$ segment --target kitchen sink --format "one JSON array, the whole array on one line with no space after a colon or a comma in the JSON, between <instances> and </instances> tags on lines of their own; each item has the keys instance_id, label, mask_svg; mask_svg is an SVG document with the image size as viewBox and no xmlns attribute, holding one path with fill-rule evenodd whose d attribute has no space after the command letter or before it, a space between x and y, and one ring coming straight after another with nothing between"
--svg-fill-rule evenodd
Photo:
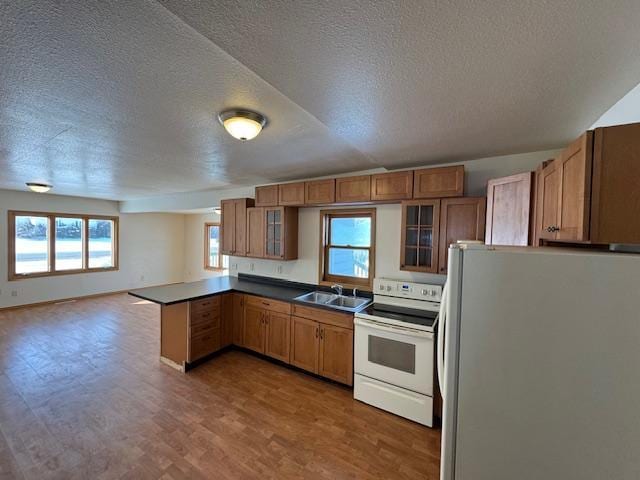
<instances>
[{"instance_id":1,"label":"kitchen sink","mask_svg":"<svg viewBox=\"0 0 640 480\"><path fill-rule=\"evenodd\" d=\"M325 306L342 310L354 311L365 305L370 303L371 299L363 297L357 297L338 295L319 291L316 291L301 295L295 298L295 300L313 304Z\"/></svg>"},{"instance_id":2,"label":"kitchen sink","mask_svg":"<svg viewBox=\"0 0 640 480\"><path fill-rule=\"evenodd\" d=\"M357 297L341 296L337 296L328 302L327 305L341 307L343 308L356 309L366 304L370 303L370 299L367 298Z\"/></svg>"},{"instance_id":3,"label":"kitchen sink","mask_svg":"<svg viewBox=\"0 0 640 480\"><path fill-rule=\"evenodd\" d=\"M329 302L338 297L336 294L329 293L317 291L315 291L297 297L294 299L301 301L312 303L321 304L325 304Z\"/></svg>"}]
</instances>

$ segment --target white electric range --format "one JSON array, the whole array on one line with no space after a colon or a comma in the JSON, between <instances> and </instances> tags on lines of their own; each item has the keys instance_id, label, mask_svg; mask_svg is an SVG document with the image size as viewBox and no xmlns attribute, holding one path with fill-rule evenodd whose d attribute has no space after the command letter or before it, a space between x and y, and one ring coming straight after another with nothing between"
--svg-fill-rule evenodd
<instances>
[{"instance_id":1,"label":"white electric range","mask_svg":"<svg viewBox=\"0 0 640 480\"><path fill-rule=\"evenodd\" d=\"M374 279L374 303L361 312L355 314L354 383L354 398L377 407L428 426L433 426L434 340L435 327L439 311L442 292L441 286L382 279Z\"/></svg>"}]
</instances>

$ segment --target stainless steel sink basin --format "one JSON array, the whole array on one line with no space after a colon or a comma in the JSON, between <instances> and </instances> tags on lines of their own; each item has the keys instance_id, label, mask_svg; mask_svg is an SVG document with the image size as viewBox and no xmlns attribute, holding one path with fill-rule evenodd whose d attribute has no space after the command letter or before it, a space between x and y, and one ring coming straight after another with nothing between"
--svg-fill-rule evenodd
<instances>
[{"instance_id":1,"label":"stainless steel sink basin","mask_svg":"<svg viewBox=\"0 0 640 480\"><path fill-rule=\"evenodd\" d=\"M350 311L354 311L365 305L368 305L371 301L371 299L363 297L355 297L338 295L319 291L316 291L301 295L295 298L296 300L312 304L321 305L342 310Z\"/></svg>"},{"instance_id":2,"label":"stainless steel sink basin","mask_svg":"<svg viewBox=\"0 0 640 480\"><path fill-rule=\"evenodd\" d=\"M294 299L306 302L320 304L325 304L331 301L337 297L337 295L318 291L314 291L297 297Z\"/></svg>"},{"instance_id":3,"label":"stainless steel sink basin","mask_svg":"<svg viewBox=\"0 0 640 480\"><path fill-rule=\"evenodd\" d=\"M358 297L340 296L336 296L336 298L328 302L327 305L340 307L352 309L356 309L370 302L370 299L366 298Z\"/></svg>"}]
</instances>

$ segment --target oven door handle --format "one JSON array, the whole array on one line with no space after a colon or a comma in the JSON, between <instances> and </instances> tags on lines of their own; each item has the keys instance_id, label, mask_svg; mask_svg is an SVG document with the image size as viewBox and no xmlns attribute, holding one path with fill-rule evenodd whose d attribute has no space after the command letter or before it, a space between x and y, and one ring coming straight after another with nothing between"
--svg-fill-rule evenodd
<instances>
[{"instance_id":1,"label":"oven door handle","mask_svg":"<svg viewBox=\"0 0 640 480\"><path fill-rule=\"evenodd\" d=\"M384 325L380 323L367 320L355 317L354 321L355 325L366 327L377 330L384 331L392 333L405 335L409 336L423 338L432 339L434 338L434 334L430 332L426 332L418 330L388 325Z\"/></svg>"}]
</instances>

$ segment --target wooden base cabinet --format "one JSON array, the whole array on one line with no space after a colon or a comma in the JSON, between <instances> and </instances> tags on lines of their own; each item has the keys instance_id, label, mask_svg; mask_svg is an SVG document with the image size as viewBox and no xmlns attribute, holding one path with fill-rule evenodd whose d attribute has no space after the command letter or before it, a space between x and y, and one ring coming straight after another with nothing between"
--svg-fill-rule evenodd
<instances>
[{"instance_id":1,"label":"wooden base cabinet","mask_svg":"<svg viewBox=\"0 0 640 480\"><path fill-rule=\"evenodd\" d=\"M245 306L244 317L243 347L271 357L286 363L290 363L290 338L291 326L290 305L286 303L264 299L259 297L249 296Z\"/></svg>"},{"instance_id":2,"label":"wooden base cabinet","mask_svg":"<svg viewBox=\"0 0 640 480\"><path fill-rule=\"evenodd\" d=\"M266 355L286 363L290 363L290 340L291 316L275 312L268 312L266 319L265 352Z\"/></svg>"},{"instance_id":3,"label":"wooden base cabinet","mask_svg":"<svg viewBox=\"0 0 640 480\"><path fill-rule=\"evenodd\" d=\"M244 328L244 294L232 293L233 301L232 334L232 344L239 346L243 346Z\"/></svg>"},{"instance_id":4,"label":"wooden base cabinet","mask_svg":"<svg viewBox=\"0 0 640 480\"><path fill-rule=\"evenodd\" d=\"M318 373L319 353L319 323L313 320L292 316L291 331L291 364L302 369L316 374Z\"/></svg>"},{"instance_id":5,"label":"wooden base cabinet","mask_svg":"<svg viewBox=\"0 0 640 480\"><path fill-rule=\"evenodd\" d=\"M318 374L331 379L345 384L352 385L353 377L353 330L324 324L320 324L320 335L318 369Z\"/></svg>"},{"instance_id":6,"label":"wooden base cabinet","mask_svg":"<svg viewBox=\"0 0 640 480\"><path fill-rule=\"evenodd\" d=\"M291 364L308 371L347 385L353 385L353 316L348 314L333 312L321 309L297 305L294 305L291 320Z\"/></svg>"},{"instance_id":7,"label":"wooden base cabinet","mask_svg":"<svg viewBox=\"0 0 640 480\"><path fill-rule=\"evenodd\" d=\"M244 318L243 346L248 349L265 354L265 310L250 306L245 307Z\"/></svg>"}]
</instances>

